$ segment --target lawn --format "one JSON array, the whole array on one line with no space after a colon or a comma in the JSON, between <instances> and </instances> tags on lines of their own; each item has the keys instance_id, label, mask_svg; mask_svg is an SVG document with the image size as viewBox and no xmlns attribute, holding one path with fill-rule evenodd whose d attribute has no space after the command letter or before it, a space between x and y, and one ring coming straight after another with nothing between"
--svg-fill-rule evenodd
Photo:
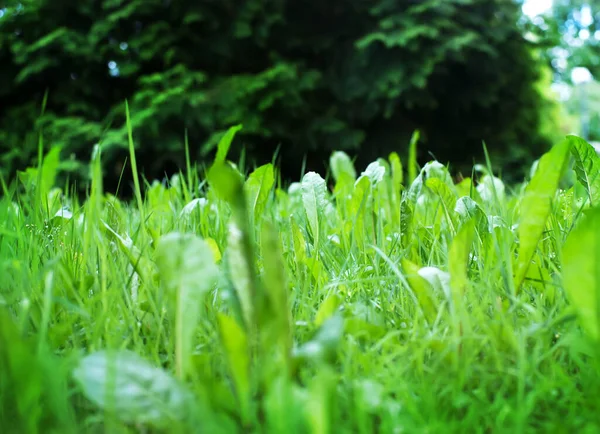
<instances>
[{"instance_id":1,"label":"lawn","mask_svg":"<svg viewBox=\"0 0 600 434\"><path fill-rule=\"evenodd\" d=\"M136 183L134 201L125 202L103 192L99 147L91 160L91 187L85 200L79 200L70 187L55 188L60 150L54 150L10 185L4 184L0 208L0 433L396 433L599 432L600 233L600 159L588 143L571 136L541 156L525 183L510 187L492 174L492 162L473 168L474 177L455 183L445 165L433 161L416 168L414 142L407 162L394 153L357 170L346 153L334 152L327 177L309 171L296 183L284 186L271 163L245 172L226 159L235 128L222 138L214 163L205 168L189 165L167 183ZM139 179L130 139L131 166L135 180Z\"/></svg>"}]
</instances>

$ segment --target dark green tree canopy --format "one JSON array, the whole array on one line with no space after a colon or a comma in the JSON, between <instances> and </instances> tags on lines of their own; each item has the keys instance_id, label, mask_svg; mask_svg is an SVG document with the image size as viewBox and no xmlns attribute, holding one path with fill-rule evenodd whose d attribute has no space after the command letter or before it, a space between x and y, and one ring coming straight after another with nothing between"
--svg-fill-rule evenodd
<instances>
[{"instance_id":1,"label":"dark green tree canopy","mask_svg":"<svg viewBox=\"0 0 600 434\"><path fill-rule=\"evenodd\" d=\"M333 149L342 149L369 159L392 150L403 151L413 130L421 129L421 152L431 151L438 159L468 166L481 155L482 141L506 163L539 153L549 142L537 133L540 98L534 85L538 77L538 66L518 24L521 15L519 2L504 0L223 0L108 0L69 2L58 0L25 0L3 11L0 21L0 166L6 173L22 167L34 157L40 131L46 144L62 146L66 154L85 161L95 143L102 143L110 177L115 177L114 166L127 144L123 102L128 98L140 161L149 175L158 177L167 164L182 165L184 136L187 132L194 159L208 155L224 129L240 122L244 127L236 149L245 147L248 155L259 162L268 161L279 146L283 169L295 178L303 155L308 153L310 166L317 169Z\"/></svg>"}]
</instances>

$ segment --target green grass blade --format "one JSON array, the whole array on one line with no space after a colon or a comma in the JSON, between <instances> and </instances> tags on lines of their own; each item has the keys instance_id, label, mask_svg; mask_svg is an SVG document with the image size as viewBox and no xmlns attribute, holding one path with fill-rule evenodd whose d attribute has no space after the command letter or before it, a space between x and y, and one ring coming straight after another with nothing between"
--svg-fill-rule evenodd
<instances>
[{"instance_id":1,"label":"green grass blade","mask_svg":"<svg viewBox=\"0 0 600 434\"><path fill-rule=\"evenodd\" d=\"M242 125L235 125L237 126L230 127L220 140L217 147L217 153L215 158L215 162L223 162L226 160L227 154L234 138L237 132L238 132L242 129Z\"/></svg>"},{"instance_id":2,"label":"green grass blade","mask_svg":"<svg viewBox=\"0 0 600 434\"><path fill-rule=\"evenodd\" d=\"M420 131L416 130L413 134L411 138L409 146L408 165L408 177L407 182L409 186L416 178L419 168L417 160L417 144L419 140L420 136Z\"/></svg>"}]
</instances>

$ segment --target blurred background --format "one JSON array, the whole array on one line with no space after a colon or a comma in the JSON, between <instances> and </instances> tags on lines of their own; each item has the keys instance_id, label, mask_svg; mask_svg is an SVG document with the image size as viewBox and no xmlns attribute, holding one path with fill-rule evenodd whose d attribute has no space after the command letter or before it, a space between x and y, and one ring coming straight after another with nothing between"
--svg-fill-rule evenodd
<instances>
[{"instance_id":1,"label":"blurred background","mask_svg":"<svg viewBox=\"0 0 600 434\"><path fill-rule=\"evenodd\" d=\"M232 148L232 159L243 157L248 167L276 160L285 179L298 180L302 170L324 171L331 151L343 150L357 159L358 169L394 150L404 157L412 133L420 130L419 162L436 159L451 166L451 171L469 176L473 162L483 162L484 141L496 167L507 180L520 181L534 159L567 134L578 134L593 142L600 141L600 53L600 0L199 0L51 0L0 2L0 173L6 181L36 161L40 139L46 151L56 145L62 147L62 175L85 187L90 155L95 143L102 145L107 189L114 190L127 161L126 99L129 105L139 164L148 179L162 179L185 165L184 143L188 142L193 162L209 162L219 138L231 125L244 125ZM127 181L122 193L129 194Z\"/></svg>"}]
</instances>

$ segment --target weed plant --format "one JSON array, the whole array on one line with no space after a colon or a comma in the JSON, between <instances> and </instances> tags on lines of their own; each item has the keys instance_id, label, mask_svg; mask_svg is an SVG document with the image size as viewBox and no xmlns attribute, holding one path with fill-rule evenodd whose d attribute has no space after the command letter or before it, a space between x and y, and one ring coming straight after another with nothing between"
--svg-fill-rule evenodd
<instances>
[{"instance_id":1,"label":"weed plant","mask_svg":"<svg viewBox=\"0 0 600 434\"><path fill-rule=\"evenodd\" d=\"M91 188L85 202L54 186L60 151L55 148L11 185L4 184L0 208L0 433L384 433L599 432L600 244L600 162L591 145L571 136L541 157L526 182L512 189L494 175L490 164L474 167L473 176L455 184L446 167L432 160L419 170L414 159L415 139L405 169L396 153L372 163L359 174L346 154L334 152L327 179L309 171L299 182L284 188L272 163L256 168L247 176L226 158L236 127L222 138L214 163L204 171L190 165L168 183L139 184L131 133L130 148L136 195L131 204L103 192L99 147L93 155Z\"/></svg>"}]
</instances>

